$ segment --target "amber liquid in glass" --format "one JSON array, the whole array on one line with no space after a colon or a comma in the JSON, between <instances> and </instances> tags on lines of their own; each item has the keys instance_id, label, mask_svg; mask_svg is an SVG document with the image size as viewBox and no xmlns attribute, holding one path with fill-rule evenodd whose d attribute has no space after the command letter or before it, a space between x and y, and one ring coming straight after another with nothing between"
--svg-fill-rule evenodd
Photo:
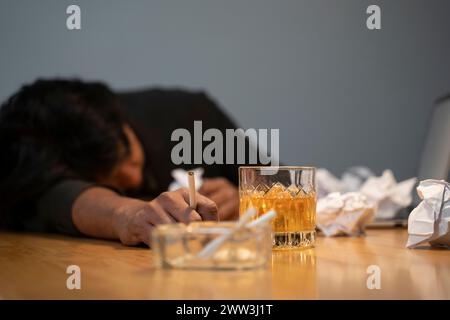
<instances>
[{"instance_id":1,"label":"amber liquid in glass","mask_svg":"<svg viewBox=\"0 0 450 320\"><path fill-rule=\"evenodd\" d=\"M292 193L282 187L278 188L276 186L266 193L255 191L249 194L244 194L240 196L240 214L243 214L248 208L253 207L257 209L257 214L254 219L272 209L276 209L277 215L272 221L272 228L274 236L273 241L273 247L279 249L297 247L310 247L314 244L315 230L316 196L314 192L306 194L303 191Z\"/></svg>"}]
</instances>

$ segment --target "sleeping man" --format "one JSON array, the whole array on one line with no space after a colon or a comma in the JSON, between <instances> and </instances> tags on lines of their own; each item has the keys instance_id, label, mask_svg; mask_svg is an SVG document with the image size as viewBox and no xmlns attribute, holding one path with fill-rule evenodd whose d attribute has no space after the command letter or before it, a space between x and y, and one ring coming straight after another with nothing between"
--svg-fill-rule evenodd
<instances>
[{"instance_id":1,"label":"sleeping man","mask_svg":"<svg viewBox=\"0 0 450 320\"><path fill-rule=\"evenodd\" d=\"M58 232L67 234L120 240L124 245L148 244L152 228L158 224L216 219L229 220L238 216L237 168L233 165L213 165L205 167L205 180L198 194L198 204L195 211L189 207L187 190L166 191L171 181L170 171L177 167L170 160L170 133L177 128L190 127L195 120L203 120L205 126L221 129L234 127L232 123L205 94L173 90L154 90L116 95L102 83L55 79L51 80L39 80L23 87L0 107L0 228L5 229L44 232Z\"/></svg>"}]
</instances>

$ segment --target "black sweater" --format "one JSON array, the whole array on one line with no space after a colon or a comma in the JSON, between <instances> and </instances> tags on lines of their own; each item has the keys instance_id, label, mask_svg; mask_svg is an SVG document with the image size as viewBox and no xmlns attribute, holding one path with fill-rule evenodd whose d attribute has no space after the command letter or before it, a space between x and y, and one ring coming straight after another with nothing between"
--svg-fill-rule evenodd
<instances>
[{"instance_id":1,"label":"black sweater","mask_svg":"<svg viewBox=\"0 0 450 320\"><path fill-rule=\"evenodd\" d=\"M122 103L121 107L130 125L135 131L143 146L146 158L144 170L144 183L140 189L131 193L126 190L115 190L129 196L144 199L150 199L167 190L168 186L172 181L171 170L175 168L183 168L187 169L202 166L205 170L204 177L225 177L237 186L238 180L238 165L183 165L179 166L172 163L171 158L171 148L179 142L171 142L171 133L178 128L184 128L191 132L192 139L194 135L193 130L195 120L202 120L203 132L209 128L217 128L224 133L227 128L234 129L235 125L218 107L207 95L201 92L190 92L179 90L170 90L152 89L143 91L119 93L119 97ZM5 221L11 221L10 226L2 226L8 229L12 228L40 232L57 232L74 235L80 235L73 223L71 213L73 203L81 192L96 184L92 181L64 180L49 188L37 199L22 199L28 203L26 213L1 213L12 215Z\"/></svg>"}]
</instances>

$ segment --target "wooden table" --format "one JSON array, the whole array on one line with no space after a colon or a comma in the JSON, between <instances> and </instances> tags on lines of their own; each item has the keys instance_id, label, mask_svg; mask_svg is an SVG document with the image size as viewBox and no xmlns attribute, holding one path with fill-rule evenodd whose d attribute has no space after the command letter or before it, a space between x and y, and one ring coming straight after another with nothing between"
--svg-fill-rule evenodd
<instances>
[{"instance_id":1,"label":"wooden table","mask_svg":"<svg viewBox=\"0 0 450 320\"><path fill-rule=\"evenodd\" d=\"M409 299L450 299L450 250L424 249L409 250L404 247L407 237L406 229L391 230L368 230L367 237L351 238L319 238L315 249L273 252L272 263L267 269L248 271L197 271L163 270L152 267L152 251L145 248L126 247L115 242L50 235L0 233L0 298L7 299L197 299ZM66 285L67 276L66 268L73 263L81 268L81 290L67 290ZM366 282L368 277L367 270L369 265L378 265L381 271L381 289L368 290Z\"/></svg>"}]
</instances>

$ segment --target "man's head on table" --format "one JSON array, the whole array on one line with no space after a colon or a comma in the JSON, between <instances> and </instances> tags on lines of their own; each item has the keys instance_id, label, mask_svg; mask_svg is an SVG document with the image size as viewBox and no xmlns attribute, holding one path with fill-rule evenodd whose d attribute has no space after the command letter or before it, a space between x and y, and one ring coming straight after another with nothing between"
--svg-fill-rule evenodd
<instances>
[{"instance_id":1,"label":"man's head on table","mask_svg":"<svg viewBox=\"0 0 450 320\"><path fill-rule=\"evenodd\" d=\"M57 224L61 217L52 217L47 213L38 211L48 209L40 202L57 202L59 197L70 198L70 194L77 193L70 205L70 222L76 231L89 236L120 239L126 244L148 243L148 236L155 225L162 223L198 221L204 219L217 219L217 213L224 219L233 217L237 211L237 189L223 178L206 180L200 192L216 201L227 210L218 213L216 203L199 193L197 211L189 208L187 191L182 189L174 192L166 192L147 202L118 195L117 191L139 189L143 181L143 170L146 159L142 144L120 109L117 97L103 84L61 80L42 80L24 87L7 101L0 109L0 145L3 154L0 161L0 188L3 211L14 212L15 217L0 216L3 225L28 225ZM37 200L36 215L19 213L24 201Z\"/></svg>"}]
</instances>

